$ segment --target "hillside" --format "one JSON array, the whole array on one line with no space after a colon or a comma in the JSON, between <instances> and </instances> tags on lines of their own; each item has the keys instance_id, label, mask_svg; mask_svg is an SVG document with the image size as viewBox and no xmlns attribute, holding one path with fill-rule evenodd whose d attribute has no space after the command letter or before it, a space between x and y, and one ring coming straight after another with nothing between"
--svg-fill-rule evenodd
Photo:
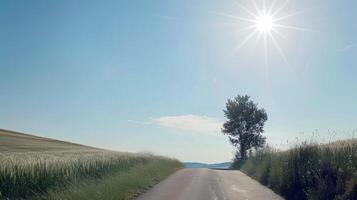
<instances>
[{"instance_id":1,"label":"hillside","mask_svg":"<svg viewBox=\"0 0 357 200\"><path fill-rule=\"evenodd\" d=\"M203 168L220 169L228 169L230 167L231 163L231 162L218 163L210 164L205 163L191 162L186 162L184 163L183 163L186 168Z\"/></svg>"},{"instance_id":2,"label":"hillside","mask_svg":"<svg viewBox=\"0 0 357 200\"><path fill-rule=\"evenodd\" d=\"M91 150L89 151L97 150L96 148L68 142L52 139L26 134L8 130L0 129L0 152L13 152L46 151L86 151Z\"/></svg>"}]
</instances>

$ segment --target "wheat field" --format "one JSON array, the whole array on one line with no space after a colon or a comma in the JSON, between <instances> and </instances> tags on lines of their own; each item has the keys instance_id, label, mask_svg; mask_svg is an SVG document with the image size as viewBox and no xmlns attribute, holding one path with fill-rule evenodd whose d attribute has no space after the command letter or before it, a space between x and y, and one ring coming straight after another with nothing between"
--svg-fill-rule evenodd
<instances>
[{"instance_id":1,"label":"wheat field","mask_svg":"<svg viewBox=\"0 0 357 200\"><path fill-rule=\"evenodd\" d=\"M65 191L71 183L79 183L98 180L102 181L107 177L117 174L129 173L132 169L145 166L157 161L173 163L173 165L167 165L173 168L180 168L180 163L175 160L149 154L145 154L123 153L98 149L76 144L12 132L0 130L0 144L1 148L0 155L0 199L21 199L38 198L47 199L47 194L49 190L54 191ZM71 199L71 196L67 196L66 199ZM56 199L53 195L51 199Z\"/></svg>"}]
</instances>

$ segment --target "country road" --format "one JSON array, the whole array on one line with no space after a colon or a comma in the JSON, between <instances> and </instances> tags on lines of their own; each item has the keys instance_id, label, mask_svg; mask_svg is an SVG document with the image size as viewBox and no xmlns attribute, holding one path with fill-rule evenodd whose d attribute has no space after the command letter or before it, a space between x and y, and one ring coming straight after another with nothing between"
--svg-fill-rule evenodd
<instances>
[{"instance_id":1,"label":"country road","mask_svg":"<svg viewBox=\"0 0 357 200\"><path fill-rule=\"evenodd\" d=\"M272 199L280 200L284 199L277 195L269 189L260 184L239 171L203 169L182 169L172 175L152 188L152 189L140 196L137 200L268 200Z\"/></svg>"}]
</instances>

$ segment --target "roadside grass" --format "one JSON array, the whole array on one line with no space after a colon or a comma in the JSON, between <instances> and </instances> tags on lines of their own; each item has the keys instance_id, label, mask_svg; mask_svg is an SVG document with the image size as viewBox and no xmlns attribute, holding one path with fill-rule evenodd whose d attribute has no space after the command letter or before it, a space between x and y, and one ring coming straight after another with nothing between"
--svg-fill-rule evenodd
<instances>
[{"instance_id":1,"label":"roadside grass","mask_svg":"<svg viewBox=\"0 0 357 200\"><path fill-rule=\"evenodd\" d=\"M150 186L181 167L181 163L176 160L145 153L126 153L103 150L81 145L4 130L0 130L0 199L84 199L129 199L139 190Z\"/></svg>"},{"instance_id":2,"label":"roadside grass","mask_svg":"<svg viewBox=\"0 0 357 200\"><path fill-rule=\"evenodd\" d=\"M183 166L178 161L162 158L155 158L144 164L139 165L131 169L125 173L117 172L112 173L98 180L88 180L72 184L65 188L61 188L49 191L45 199L54 200L91 200L89 199L123 200L132 199L138 195L140 191L144 191Z\"/></svg>"},{"instance_id":3,"label":"roadside grass","mask_svg":"<svg viewBox=\"0 0 357 200\"><path fill-rule=\"evenodd\" d=\"M136 186L148 186L150 181L154 182L176 169L181 165L178 161L162 157L155 156L148 154L134 154L105 151L95 151L93 152L56 152L0 153L0 199L27 199L35 196L40 197L45 197L48 191L57 188L63 189L62 186L71 184L82 185L82 180L86 186L88 182L94 181L103 184L97 181L107 182L106 179L111 180L114 175L121 177L119 182L124 180L125 176L134 178L135 174L147 172L146 176L142 176L142 180L137 178L133 181L139 185L131 185L129 180L122 183L128 183L129 185L122 184L118 187L114 186L119 192L121 187L125 188L128 187L134 190L138 189ZM74 187L81 195L87 192L80 192L79 189L84 189L87 187ZM160 171L149 171L153 166ZM98 187L96 182L95 186Z\"/></svg>"},{"instance_id":4,"label":"roadside grass","mask_svg":"<svg viewBox=\"0 0 357 200\"><path fill-rule=\"evenodd\" d=\"M269 148L259 150L254 156L250 157L245 161L241 163L235 163L236 167L248 175L259 181L284 197L288 200L352 200L357 199L357 145L356 140L347 140L323 145L303 143L287 151L279 151Z\"/></svg>"}]
</instances>

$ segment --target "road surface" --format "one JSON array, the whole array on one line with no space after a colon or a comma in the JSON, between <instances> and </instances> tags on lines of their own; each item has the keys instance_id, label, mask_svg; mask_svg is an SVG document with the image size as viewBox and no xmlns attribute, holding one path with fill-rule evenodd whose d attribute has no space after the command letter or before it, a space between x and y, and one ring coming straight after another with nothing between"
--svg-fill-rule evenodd
<instances>
[{"instance_id":1,"label":"road surface","mask_svg":"<svg viewBox=\"0 0 357 200\"><path fill-rule=\"evenodd\" d=\"M166 179L155 186L150 190L138 197L138 200L272 200L270 199L281 200L283 199L266 187L260 184L239 171L227 170L197 169L182 169L170 176Z\"/></svg>"}]
</instances>

